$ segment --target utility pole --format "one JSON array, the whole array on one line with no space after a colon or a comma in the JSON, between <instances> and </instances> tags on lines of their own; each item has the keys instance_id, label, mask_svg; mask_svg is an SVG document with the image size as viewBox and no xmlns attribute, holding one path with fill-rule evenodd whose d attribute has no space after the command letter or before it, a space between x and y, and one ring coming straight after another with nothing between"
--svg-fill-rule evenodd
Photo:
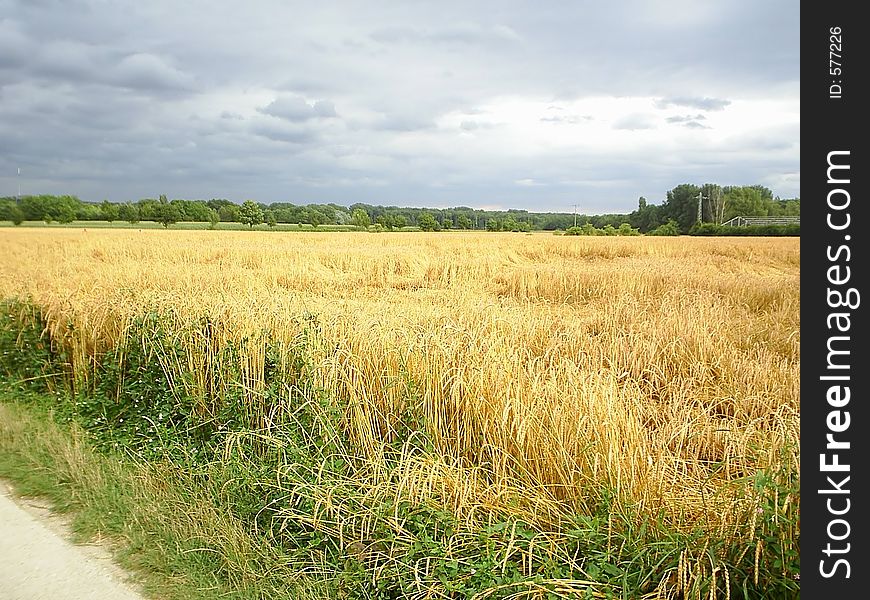
<instances>
[{"instance_id":1,"label":"utility pole","mask_svg":"<svg viewBox=\"0 0 870 600\"><path fill-rule=\"evenodd\" d=\"M573 203L574 211L574 227L578 226L577 225L577 210L579 205L575 203L574 205Z\"/></svg>"},{"instance_id":2,"label":"utility pole","mask_svg":"<svg viewBox=\"0 0 870 600\"><path fill-rule=\"evenodd\" d=\"M16 204L20 204L21 189L20 178L20 167L17 167L17 175L18 191L16 199Z\"/></svg>"},{"instance_id":3,"label":"utility pole","mask_svg":"<svg viewBox=\"0 0 870 600\"><path fill-rule=\"evenodd\" d=\"M700 224L702 221L702 199L709 199L705 196L703 196L701 191L699 191L698 198L698 203L697 222Z\"/></svg>"}]
</instances>

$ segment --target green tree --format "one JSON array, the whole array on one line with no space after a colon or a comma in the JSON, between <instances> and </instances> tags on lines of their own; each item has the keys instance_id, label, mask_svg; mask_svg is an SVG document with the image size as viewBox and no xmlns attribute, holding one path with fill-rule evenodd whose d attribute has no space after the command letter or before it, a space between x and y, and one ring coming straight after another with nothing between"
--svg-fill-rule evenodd
<instances>
[{"instance_id":1,"label":"green tree","mask_svg":"<svg viewBox=\"0 0 870 600\"><path fill-rule=\"evenodd\" d=\"M469 217L465 214L461 214L456 218L456 223L457 227L465 230L469 230L473 227L473 223Z\"/></svg>"},{"instance_id":2,"label":"green tree","mask_svg":"<svg viewBox=\"0 0 870 600\"><path fill-rule=\"evenodd\" d=\"M407 219L405 215L401 214L394 214L393 217L393 223L395 228L402 228L407 226Z\"/></svg>"},{"instance_id":3,"label":"green tree","mask_svg":"<svg viewBox=\"0 0 870 600\"><path fill-rule=\"evenodd\" d=\"M182 219L182 215L178 206L168 202L166 196L161 194L157 203L153 208L154 219L161 224L165 229Z\"/></svg>"},{"instance_id":4,"label":"green tree","mask_svg":"<svg viewBox=\"0 0 870 600\"><path fill-rule=\"evenodd\" d=\"M680 235L680 231L678 223L671 218L667 223L659 226L646 235L663 236L676 236Z\"/></svg>"},{"instance_id":5,"label":"green tree","mask_svg":"<svg viewBox=\"0 0 870 600\"><path fill-rule=\"evenodd\" d=\"M508 215L501 223L501 231L510 231L515 232L520 231L520 226L518 222L513 215Z\"/></svg>"},{"instance_id":6,"label":"green tree","mask_svg":"<svg viewBox=\"0 0 870 600\"><path fill-rule=\"evenodd\" d=\"M440 227L438 223L432 214L424 211L418 216L417 220L417 224L421 230L426 231L436 231L440 229Z\"/></svg>"},{"instance_id":7,"label":"green tree","mask_svg":"<svg viewBox=\"0 0 870 600\"><path fill-rule=\"evenodd\" d=\"M201 200L173 200L172 203L178 206L183 216L183 221L206 222L209 220L208 210L210 206L205 202Z\"/></svg>"},{"instance_id":8,"label":"green tree","mask_svg":"<svg viewBox=\"0 0 870 600\"><path fill-rule=\"evenodd\" d=\"M264 216L262 209L254 202L250 200L246 200L242 205L239 211L239 219L241 223L248 224L250 228L263 222Z\"/></svg>"},{"instance_id":9,"label":"green tree","mask_svg":"<svg viewBox=\"0 0 870 600\"><path fill-rule=\"evenodd\" d=\"M218 210L221 222L240 222L240 207L233 203L228 204L222 204Z\"/></svg>"},{"instance_id":10,"label":"green tree","mask_svg":"<svg viewBox=\"0 0 870 600\"><path fill-rule=\"evenodd\" d=\"M111 223L118 219L120 215L120 211L117 205L112 203L105 199L100 206L100 210L102 219Z\"/></svg>"},{"instance_id":11,"label":"green tree","mask_svg":"<svg viewBox=\"0 0 870 600\"><path fill-rule=\"evenodd\" d=\"M736 216L768 216L768 208L765 201L765 191L770 191L762 186L735 186L725 188L725 197L726 209L724 213L724 220L726 221Z\"/></svg>"},{"instance_id":12,"label":"green tree","mask_svg":"<svg viewBox=\"0 0 870 600\"><path fill-rule=\"evenodd\" d=\"M24 211L19 207L14 199L12 200L7 199L0 201L0 220L6 221L10 221L16 226L21 224L24 220Z\"/></svg>"},{"instance_id":13,"label":"green tree","mask_svg":"<svg viewBox=\"0 0 870 600\"><path fill-rule=\"evenodd\" d=\"M84 221L94 221L103 220L102 210L100 205L86 203L82 202L75 209L75 213L76 215L75 220Z\"/></svg>"},{"instance_id":14,"label":"green tree","mask_svg":"<svg viewBox=\"0 0 870 600\"><path fill-rule=\"evenodd\" d=\"M141 199L136 203L139 219L145 221L156 221L155 210L158 203L157 200L151 199Z\"/></svg>"},{"instance_id":15,"label":"green tree","mask_svg":"<svg viewBox=\"0 0 870 600\"><path fill-rule=\"evenodd\" d=\"M72 207L68 206L62 206L57 217L58 222L66 224L71 223L75 220L76 212Z\"/></svg>"},{"instance_id":16,"label":"green tree","mask_svg":"<svg viewBox=\"0 0 870 600\"><path fill-rule=\"evenodd\" d=\"M76 217L77 211L82 207L82 203L77 197L66 195L62 196L41 195L37 196L26 196L22 198L19 205L24 214L26 220L44 220L49 223L55 220L64 223L72 222Z\"/></svg>"},{"instance_id":17,"label":"green tree","mask_svg":"<svg viewBox=\"0 0 870 600\"><path fill-rule=\"evenodd\" d=\"M140 211L138 206L126 202L119 207L119 218L132 224L138 223L140 219Z\"/></svg>"},{"instance_id":18,"label":"green tree","mask_svg":"<svg viewBox=\"0 0 870 600\"><path fill-rule=\"evenodd\" d=\"M355 208L351 214L351 224L355 226L359 229L367 229L370 224L371 226L371 219L367 211L361 208Z\"/></svg>"},{"instance_id":19,"label":"green tree","mask_svg":"<svg viewBox=\"0 0 870 600\"><path fill-rule=\"evenodd\" d=\"M376 220L376 224L382 228L388 230L392 230L394 227L394 223L393 216L389 214L380 214Z\"/></svg>"},{"instance_id":20,"label":"green tree","mask_svg":"<svg viewBox=\"0 0 870 600\"><path fill-rule=\"evenodd\" d=\"M641 196L638 201L638 209L633 212L629 215L629 221L632 226L643 232L647 232L661 224L661 207L648 203L645 197Z\"/></svg>"},{"instance_id":21,"label":"green tree","mask_svg":"<svg viewBox=\"0 0 870 600\"><path fill-rule=\"evenodd\" d=\"M621 224L617 230L619 236L633 236L641 234L638 229L632 227L630 223L626 222Z\"/></svg>"},{"instance_id":22,"label":"green tree","mask_svg":"<svg viewBox=\"0 0 870 600\"><path fill-rule=\"evenodd\" d=\"M306 207L302 214L302 218L301 222L309 223L316 229L320 225L326 223L326 216L319 210L315 208Z\"/></svg>"},{"instance_id":23,"label":"green tree","mask_svg":"<svg viewBox=\"0 0 870 600\"><path fill-rule=\"evenodd\" d=\"M445 217L442 222L442 227L445 229L451 229L453 226L453 221L450 217Z\"/></svg>"},{"instance_id":24,"label":"green tree","mask_svg":"<svg viewBox=\"0 0 870 600\"><path fill-rule=\"evenodd\" d=\"M9 211L10 218L8 219L16 226L22 225L24 218L24 214L22 210L17 206L12 206Z\"/></svg>"},{"instance_id":25,"label":"green tree","mask_svg":"<svg viewBox=\"0 0 870 600\"><path fill-rule=\"evenodd\" d=\"M209 229L214 230L217 226L220 221L220 216L219 211L215 209L210 207L208 210L208 215Z\"/></svg>"},{"instance_id":26,"label":"green tree","mask_svg":"<svg viewBox=\"0 0 870 600\"><path fill-rule=\"evenodd\" d=\"M686 233L698 220L698 208L699 194L701 190L697 185L689 184L682 184L667 192L667 199L662 207L662 212L665 219L671 219L675 221L679 227L681 232Z\"/></svg>"},{"instance_id":27,"label":"green tree","mask_svg":"<svg viewBox=\"0 0 870 600\"><path fill-rule=\"evenodd\" d=\"M264 220L269 228L274 228L277 224L277 219L274 211L270 210L266 210L263 214L264 214Z\"/></svg>"}]
</instances>

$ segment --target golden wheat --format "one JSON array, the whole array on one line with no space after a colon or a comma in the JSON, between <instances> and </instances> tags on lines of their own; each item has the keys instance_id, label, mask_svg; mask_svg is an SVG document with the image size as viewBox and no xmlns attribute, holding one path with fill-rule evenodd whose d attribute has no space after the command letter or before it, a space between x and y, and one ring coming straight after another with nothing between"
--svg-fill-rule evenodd
<instances>
[{"instance_id":1,"label":"golden wheat","mask_svg":"<svg viewBox=\"0 0 870 600\"><path fill-rule=\"evenodd\" d=\"M188 371L196 376L181 383L194 396L207 387L227 385L211 354L222 341L250 339L239 366L246 387L254 391L262 384L266 338L289 345L299 342L307 315L315 315L322 342L309 349L316 354L314 379L347 407L347 444L375 464L384 443L396 439L403 412L415 401L437 458L409 456L390 482L380 481L377 468L371 471L371 489L390 484L393 493L417 502L431 497L449 505L461 518L484 518L488 507L507 507L536 523L556 523L562 514L589 510L597 486L616 490L617 505L661 517L676 530L701 526L720 535L742 535L755 508L750 498L735 491L746 477L775 466L785 448L799 460L799 243L798 239L595 238L505 234L397 234L69 230L5 230L0 237L0 297L27 298L41 309L55 340L64 340L79 380L87 380L97 352L119 344L132 320L151 310L165 315L186 351L179 364L164 364L167 375ZM187 327L205 317L216 325L207 341ZM289 405L261 409L258 425L267 428L276 410L293 410Z\"/></svg>"}]
</instances>

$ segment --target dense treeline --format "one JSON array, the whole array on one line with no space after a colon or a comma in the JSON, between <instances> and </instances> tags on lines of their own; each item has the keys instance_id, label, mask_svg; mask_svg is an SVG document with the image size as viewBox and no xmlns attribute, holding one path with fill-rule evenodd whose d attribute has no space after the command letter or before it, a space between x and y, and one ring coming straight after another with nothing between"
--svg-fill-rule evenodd
<instances>
[{"instance_id":1,"label":"dense treeline","mask_svg":"<svg viewBox=\"0 0 870 600\"><path fill-rule=\"evenodd\" d=\"M800 214L800 198L781 200L764 186L730 186L682 184L667 192L667 197L661 205L651 204L642 196L636 210L628 214L579 215L571 213L546 213L515 209L503 211L482 210L463 206L450 208L422 208L374 205L359 203L346 206L331 203L299 205L285 202L266 204L247 201L241 205L225 199L199 200L148 198L129 203L87 202L70 195L38 195L0 198L0 219L18 224L24 221L39 221L68 223L74 221L155 221L167 226L177 222L242 223L250 225L286 223L312 225L354 225L361 228L376 225L388 230L412 226L428 231L447 229L470 229L496 231L563 230L587 225L600 230L610 227L616 229L625 224L643 233L675 230L679 233L688 233L698 222L698 208L700 199L702 222L719 224L735 216L775 216Z\"/></svg>"},{"instance_id":2,"label":"dense treeline","mask_svg":"<svg viewBox=\"0 0 870 600\"><path fill-rule=\"evenodd\" d=\"M699 223L699 204L701 223L721 224L736 216L800 216L800 198L782 200L774 196L771 190L761 185L743 186L728 186L724 187L713 184L699 186L692 184L682 184L667 192L666 201L659 205L649 204L644 197L639 198L638 209L628 215L628 223L642 232L648 232L673 221L681 233L687 233Z\"/></svg>"}]
</instances>

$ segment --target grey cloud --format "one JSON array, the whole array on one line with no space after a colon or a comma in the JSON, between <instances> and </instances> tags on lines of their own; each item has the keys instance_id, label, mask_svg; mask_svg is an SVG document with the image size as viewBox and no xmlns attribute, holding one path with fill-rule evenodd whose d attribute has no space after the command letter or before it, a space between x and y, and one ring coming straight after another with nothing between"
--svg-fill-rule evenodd
<instances>
[{"instance_id":1,"label":"grey cloud","mask_svg":"<svg viewBox=\"0 0 870 600\"><path fill-rule=\"evenodd\" d=\"M420 37L420 34L410 27L387 27L373 31L370 35L371 39L383 43L395 43L412 40Z\"/></svg>"},{"instance_id":2,"label":"grey cloud","mask_svg":"<svg viewBox=\"0 0 870 600\"><path fill-rule=\"evenodd\" d=\"M257 9L228 0L177 3L163 0L135 3L95 0L0 2L0 167L27 166L22 184L34 192L76 193L85 198L121 199L164 192L177 196L276 200L411 202L480 205L497 198L510 205L563 209L578 200L603 211L633 210L638 194L659 201L665 190L699 173L699 179L753 183L770 174L799 172L799 128L763 132L721 145L706 138L700 113L728 107L728 98L779 100L797 95L799 79L799 11L793 0L739 0L692 8L692 27L636 0L625 3L566 3L543 10L531 1L499 3L498 7L448 0L438 3L309 5L304 12L282 0L258 0ZM612 125L639 129L668 124L692 128L705 152L669 147L666 135L651 169L649 148L623 159L626 152L532 149L521 160L503 149L457 145L464 132L480 132L492 108L507 99L543 101L554 109L530 116L540 128L575 125L595 115L575 115L560 98L631 96L660 99L654 120L631 114ZM377 190L339 188L339 181L387 181ZM780 178L791 188L773 190L782 197L799 196L799 178ZM541 185L532 190L512 182L531 173ZM458 115L458 125L439 129L436 124L443 115ZM523 135L500 125L485 137ZM338 162L331 153L333 148L358 149ZM16 184L0 172L0 196ZM734 47L734 30L747 42ZM578 174L577 164L590 164L590 171ZM308 174L316 174L317 189L312 191Z\"/></svg>"},{"instance_id":3,"label":"grey cloud","mask_svg":"<svg viewBox=\"0 0 870 600\"><path fill-rule=\"evenodd\" d=\"M751 148L762 152L789 150L799 147L799 125L789 126L772 126L759 129L751 133L731 136L726 139L727 143L742 147Z\"/></svg>"},{"instance_id":4,"label":"grey cloud","mask_svg":"<svg viewBox=\"0 0 870 600\"><path fill-rule=\"evenodd\" d=\"M111 48L70 40L49 40L36 46L16 78L20 81L35 77L47 83L62 82L78 86L103 85L135 90L150 95L163 95L167 93L185 93L194 90L194 78L170 64L170 60L153 53L139 52L123 54Z\"/></svg>"},{"instance_id":5,"label":"grey cloud","mask_svg":"<svg viewBox=\"0 0 870 600\"><path fill-rule=\"evenodd\" d=\"M683 127L691 129L710 129L710 127L702 124L697 121L692 120L687 122L683 123Z\"/></svg>"},{"instance_id":6,"label":"grey cloud","mask_svg":"<svg viewBox=\"0 0 870 600\"><path fill-rule=\"evenodd\" d=\"M613 128L623 130L643 130L656 128L655 118L651 115L639 113L628 115L618 120L613 124Z\"/></svg>"},{"instance_id":7,"label":"grey cloud","mask_svg":"<svg viewBox=\"0 0 870 600\"><path fill-rule=\"evenodd\" d=\"M478 43L485 43L490 41L505 42L516 42L521 40L520 36L511 28L505 25L497 24L490 27L482 27L478 25L469 23L462 23L451 27L429 33L427 37L436 42L457 42L469 44Z\"/></svg>"},{"instance_id":8,"label":"grey cloud","mask_svg":"<svg viewBox=\"0 0 870 600\"><path fill-rule=\"evenodd\" d=\"M669 123L684 123L692 121L698 121L705 120L706 116L700 113L695 115L686 115L672 116L665 119Z\"/></svg>"},{"instance_id":9,"label":"grey cloud","mask_svg":"<svg viewBox=\"0 0 870 600\"><path fill-rule=\"evenodd\" d=\"M483 44L495 42L507 42L512 43L522 41L520 36L512 27L502 24L497 24L489 26L483 26L476 23L462 22L438 28L420 28L405 26L395 26L376 29L368 36L374 41L385 44L412 43L420 42L434 44Z\"/></svg>"},{"instance_id":10,"label":"grey cloud","mask_svg":"<svg viewBox=\"0 0 870 600\"><path fill-rule=\"evenodd\" d=\"M8 68L20 66L26 63L26 57L30 48L30 40L24 35L23 35L15 24L9 20L5 19L0 19L0 68Z\"/></svg>"},{"instance_id":11,"label":"grey cloud","mask_svg":"<svg viewBox=\"0 0 870 600\"><path fill-rule=\"evenodd\" d=\"M465 120L460 123L460 128L464 131L472 131L480 129L492 129L496 127L496 124L483 121Z\"/></svg>"},{"instance_id":12,"label":"grey cloud","mask_svg":"<svg viewBox=\"0 0 870 600\"><path fill-rule=\"evenodd\" d=\"M256 135L275 141L295 144L299 145L312 143L316 136L307 128L301 127L288 123L261 120L251 126L250 131Z\"/></svg>"},{"instance_id":13,"label":"grey cloud","mask_svg":"<svg viewBox=\"0 0 870 600\"><path fill-rule=\"evenodd\" d=\"M166 91L178 91L191 90L193 86L192 78L167 63L163 58L151 53L136 53L123 57L110 73L108 80L124 87L136 89Z\"/></svg>"},{"instance_id":14,"label":"grey cloud","mask_svg":"<svg viewBox=\"0 0 870 600\"><path fill-rule=\"evenodd\" d=\"M408 132L433 129L436 125L432 120L422 115L403 113L389 113L382 116L367 125L372 129L381 131Z\"/></svg>"},{"instance_id":15,"label":"grey cloud","mask_svg":"<svg viewBox=\"0 0 870 600\"><path fill-rule=\"evenodd\" d=\"M67 80L95 82L101 80L101 72L109 65L109 59L105 50L89 44L65 40L49 41L38 47L32 65L40 74Z\"/></svg>"},{"instance_id":16,"label":"grey cloud","mask_svg":"<svg viewBox=\"0 0 870 600\"><path fill-rule=\"evenodd\" d=\"M589 121L593 120L593 117L589 115L553 115L551 116L543 117L538 120L545 122L560 123L577 124L585 121Z\"/></svg>"},{"instance_id":17,"label":"grey cloud","mask_svg":"<svg viewBox=\"0 0 870 600\"><path fill-rule=\"evenodd\" d=\"M283 96L278 98L265 107L257 109L262 113L293 122L301 122L317 118L333 118L338 116L333 103L329 101L319 100L310 105L304 98L297 96Z\"/></svg>"},{"instance_id":18,"label":"grey cloud","mask_svg":"<svg viewBox=\"0 0 870 600\"><path fill-rule=\"evenodd\" d=\"M732 103L729 100L709 97L671 97L659 99L656 103L656 107L662 109L668 108L672 106L681 106L709 111L720 111Z\"/></svg>"},{"instance_id":19,"label":"grey cloud","mask_svg":"<svg viewBox=\"0 0 870 600\"><path fill-rule=\"evenodd\" d=\"M331 81L325 77L319 76L315 73L303 74L296 75L288 79L281 80L275 84L275 89L284 92L293 94L310 96L331 94L337 91L341 86L338 81Z\"/></svg>"},{"instance_id":20,"label":"grey cloud","mask_svg":"<svg viewBox=\"0 0 870 600\"><path fill-rule=\"evenodd\" d=\"M320 100L315 102L312 108L316 116L324 118L338 117L334 105L331 101Z\"/></svg>"}]
</instances>

